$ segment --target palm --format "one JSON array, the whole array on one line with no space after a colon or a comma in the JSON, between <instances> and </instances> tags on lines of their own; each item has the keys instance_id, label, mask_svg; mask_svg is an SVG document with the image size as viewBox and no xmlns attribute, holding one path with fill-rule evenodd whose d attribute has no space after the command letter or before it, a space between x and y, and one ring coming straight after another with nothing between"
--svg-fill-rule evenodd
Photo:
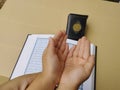
<instances>
[{"instance_id":1,"label":"palm","mask_svg":"<svg viewBox=\"0 0 120 90\"><path fill-rule=\"evenodd\" d=\"M64 70L61 78L60 84L62 84L72 87L76 87L78 86L89 77L90 74L94 65L94 56L92 55L90 55L90 44L88 40L84 37L83 38L79 40L77 46L73 46L70 50L67 57Z\"/></svg>"},{"instance_id":2,"label":"palm","mask_svg":"<svg viewBox=\"0 0 120 90\"><path fill-rule=\"evenodd\" d=\"M72 58L68 58L66 62L64 71L62 75L61 82L66 83L71 83L68 85L78 84L78 82L81 83L86 79L87 79L89 72L87 71L89 71L87 67L86 69L86 62L87 64L86 60L85 60L81 58L78 58L74 57Z\"/></svg>"}]
</instances>

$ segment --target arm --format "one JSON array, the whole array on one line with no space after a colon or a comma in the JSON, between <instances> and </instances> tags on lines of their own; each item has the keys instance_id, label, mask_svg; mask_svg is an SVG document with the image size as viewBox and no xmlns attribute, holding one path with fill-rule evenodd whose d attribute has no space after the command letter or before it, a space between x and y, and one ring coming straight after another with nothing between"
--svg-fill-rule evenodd
<instances>
[{"instance_id":1,"label":"arm","mask_svg":"<svg viewBox=\"0 0 120 90\"><path fill-rule=\"evenodd\" d=\"M42 60L43 64L43 72L41 73L26 75L21 76L9 81L2 85L0 85L0 90L54 90L54 89L56 85L57 84L58 84L61 77L61 75L63 71L64 65L68 52L69 48L67 44L66 45L66 40L67 38L65 34L65 32L61 32L57 33L53 38L50 38L49 43L43 54Z\"/></svg>"},{"instance_id":2,"label":"arm","mask_svg":"<svg viewBox=\"0 0 120 90\"><path fill-rule=\"evenodd\" d=\"M21 76L14 79L10 80L7 82L1 85L0 86L0 90L25 90L27 86L29 86L33 80L37 77L38 73L34 73L36 74L30 74ZM40 72L39 74L41 74Z\"/></svg>"}]
</instances>

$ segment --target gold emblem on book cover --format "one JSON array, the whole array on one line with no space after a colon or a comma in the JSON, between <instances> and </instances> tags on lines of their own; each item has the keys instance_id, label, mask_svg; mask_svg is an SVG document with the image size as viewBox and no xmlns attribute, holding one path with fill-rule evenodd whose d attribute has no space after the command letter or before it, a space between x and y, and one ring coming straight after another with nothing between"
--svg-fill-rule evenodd
<instances>
[{"instance_id":1,"label":"gold emblem on book cover","mask_svg":"<svg viewBox=\"0 0 120 90\"><path fill-rule=\"evenodd\" d=\"M76 33L80 31L81 30L81 26L80 22L76 22L73 26L74 33L75 31Z\"/></svg>"}]
</instances>

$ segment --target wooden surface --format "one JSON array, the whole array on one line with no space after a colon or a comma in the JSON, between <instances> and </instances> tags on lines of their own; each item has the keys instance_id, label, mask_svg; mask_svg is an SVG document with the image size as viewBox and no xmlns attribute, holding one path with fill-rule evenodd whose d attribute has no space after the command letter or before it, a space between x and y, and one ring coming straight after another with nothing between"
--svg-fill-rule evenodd
<instances>
[{"instance_id":1,"label":"wooden surface","mask_svg":"<svg viewBox=\"0 0 120 90\"><path fill-rule=\"evenodd\" d=\"M119 73L120 67L120 40L119 42L120 34L120 25L119 27L120 21L120 4L116 3L109 2L101 0L79 0L75 1L71 0L58 0L60 1L52 0L7 0L7 1L4 6L0 11L0 75L4 76L9 77L11 73L19 55L21 49L26 38L27 34L38 33L55 33L60 30L62 29L66 29L67 19L67 17L69 13L73 13L89 15L87 23L86 35L89 39L92 42L97 45L98 49L97 56L97 73L96 86L96 90L120 90L120 85L119 87L120 81L120 71Z\"/></svg>"},{"instance_id":2,"label":"wooden surface","mask_svg":"<svg viewBox=\"0 0 120 90\"><path fill-rule=\"evenodd\" d=\"M8 77L2 76L0 74L0 85L8 81Z\"/></svg>"}]
</instances>

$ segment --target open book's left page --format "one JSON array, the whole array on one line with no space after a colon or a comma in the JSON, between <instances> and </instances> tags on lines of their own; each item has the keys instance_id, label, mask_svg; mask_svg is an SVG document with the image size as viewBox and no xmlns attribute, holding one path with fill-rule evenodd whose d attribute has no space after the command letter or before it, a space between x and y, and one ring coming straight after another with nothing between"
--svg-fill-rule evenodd
<instances>
[{"instance_id":1,"label":"open book's left page","mask_svg":"<svg viewBox=\"0 0 120 90\"><path fill-rule=\"evenodd\" d=\"M26 74L34 73L39 72L43 71L42 70L42 54L47 45L48 41L48 38L54 36L52 35L38 35L34 34L36 35L28 35L28 37L24 45L20 55L17 62L12 74L10 79L12 79L19 76Z\"/></svg>"}]
</instances>

